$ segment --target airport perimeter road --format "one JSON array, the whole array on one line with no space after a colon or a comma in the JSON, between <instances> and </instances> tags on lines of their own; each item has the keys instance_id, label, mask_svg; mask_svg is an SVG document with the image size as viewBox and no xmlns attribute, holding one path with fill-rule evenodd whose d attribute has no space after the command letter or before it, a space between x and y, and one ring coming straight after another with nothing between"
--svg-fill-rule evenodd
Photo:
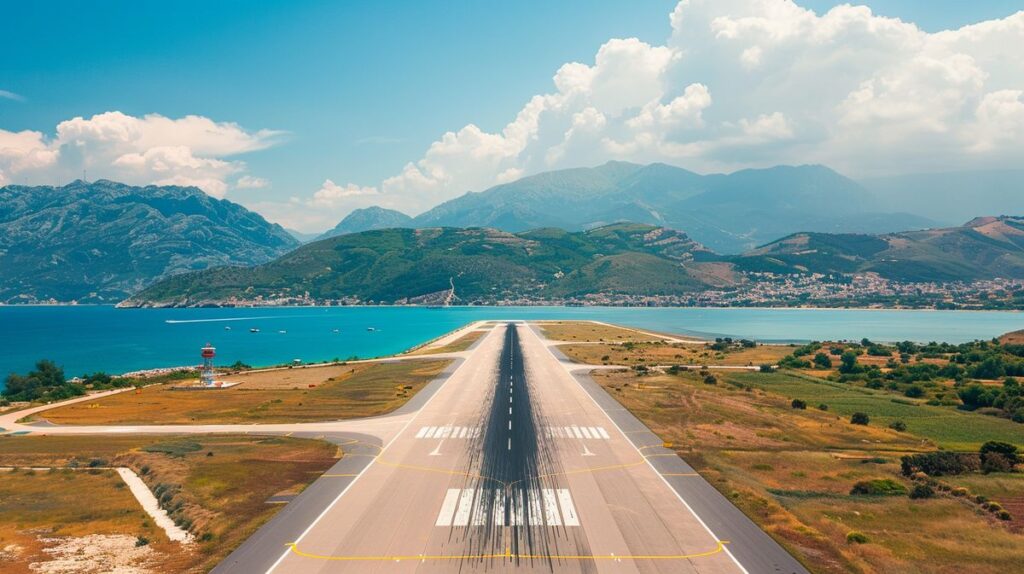
<instances>
[{"instance_id":1,"label":"airport perimeter road","mask_svg":"<svg viewBox=\"0 0 1024 574\"><path fill-rule=\"evenodd\" d=\"M306 520L309 526L289 546L265 536L262 545L246 543L215 570L219 572L317 573L322 572L605 572L698 573L791 572L795 569L745 568L730 550L732 545L712 532L655 467L643 449L638 449L526 324L507 324L494 328L397 434L334 499L290 513L289 521ZM777 546L764 546L763 552L784 552Z\"/></svg>"}]
</instances>

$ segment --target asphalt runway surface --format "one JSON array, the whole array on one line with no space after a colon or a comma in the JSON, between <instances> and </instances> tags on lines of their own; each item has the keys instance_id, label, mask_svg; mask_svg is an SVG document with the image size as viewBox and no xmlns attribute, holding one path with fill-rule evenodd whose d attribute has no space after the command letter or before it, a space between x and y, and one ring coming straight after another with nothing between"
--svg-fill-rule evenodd
<instances>
[{"instance_id":1,"label":"asphalt runway surface","mask_svg":"<svg viewBox=\"0 0 1024 574\"><path fill-rule=\"evenodd\" d=\"M474 345L470 354L428 387L405 411L416 411L388 441L351 435L331 437L344 446L347 455L223 562L214 572L332 573L337 572L481 572L804 573L804 569L636 420L572 365L525 323L500 323Z\"/></svg>"}]
</instances>

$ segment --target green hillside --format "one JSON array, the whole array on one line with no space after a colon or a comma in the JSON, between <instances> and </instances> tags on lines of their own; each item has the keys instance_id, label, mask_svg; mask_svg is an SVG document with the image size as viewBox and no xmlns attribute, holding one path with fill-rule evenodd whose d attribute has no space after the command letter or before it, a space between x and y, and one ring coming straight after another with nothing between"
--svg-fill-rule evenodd
<instances>
[{"instance_id":1,"label":"green hillside","mask_svg":"<svg viewBox=\"0 0 1024 574\"><path fill-rule=\"evenodd\" d=\"M171 277L145 290L128 301L125 305L186 305L229 304L233 301L303 297L319 300L349 300L353 302L443 302L454 285L454 303L490 302L520 298L547 299L595 294L659 295L705 288L700 262L714 259L714 255L682 233L649 225L618 224L583 232L570 232L547 228L516 234L483 228L384 229L344 235L308 244L268 264L248 268L226 267Z\"/></svg>"}]
</instances>

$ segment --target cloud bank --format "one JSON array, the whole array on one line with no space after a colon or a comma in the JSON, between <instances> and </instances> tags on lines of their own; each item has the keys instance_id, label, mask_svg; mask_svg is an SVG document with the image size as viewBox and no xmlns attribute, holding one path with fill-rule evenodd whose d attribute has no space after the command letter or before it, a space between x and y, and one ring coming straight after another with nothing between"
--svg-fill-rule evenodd
<instances>
[{"instance_id":1,"label":"cloud bank","mask_svg":"<svg viewBox=\"0 0 1024 574\"><path fill-rule=\"evenodd\" d=\"M155 114L135 117L114 111L95 115L89 118L78 117L59 123L52 139L37 131L10 132L0 129L0 185L21 181L42 180L50 183L80 177L85 170L90 179L106 178L133 184L194 185L217 197L223 197L232 186L240 189L265 187L270 184L266 180L242 174L246 167L243 161L226 159L240 154L267 148L278 141L283 133L269 130L248 131L234 123L218 122L197 115L174 119Z\"/></svg>"},{"instance_id":2,"label":"cloud bank","mask_svg":"<svg viewBox=\"0 0 1024 574\"><path fill-rule=\"evenodd\" d=\"M612 159L642 162L664 161L704 172L781 164L823 163L853 176L961 169L1018 166L1024 163L1024 58L1010 57L1014 46L1024 46L1024 12L952 31L926 33L913 24L873 14L869 7L844 5L819 15L788 0L682 0L670 15L671 35L663 45L651 45L635 39L611 39L599 48L592 63L568 62L553 75L554 91L532 97L505 128L492 134L472 123L443 135L419 158L379 184L380 196L351 199L351 208L373 203L400 205L414 213L461 194L545 170L600 163Z\"/></svg>"}]
</instances>

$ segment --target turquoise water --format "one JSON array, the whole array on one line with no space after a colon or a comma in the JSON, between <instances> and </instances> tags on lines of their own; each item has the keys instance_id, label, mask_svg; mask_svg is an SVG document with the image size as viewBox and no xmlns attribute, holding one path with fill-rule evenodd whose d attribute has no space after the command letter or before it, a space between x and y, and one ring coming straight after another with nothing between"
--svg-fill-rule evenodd
<instances>
[{"instance_id":1,"label":"turquoise water","mask_svg":"<svg viewBox=\"0 0 1024 574\"><path fill-rule=\"evenodd\" d=\"M199 348L208 341L218 348L217 364L230 364L237 360L259 366L296 360L317 361L355 356L366 357L395 353L478 319L591 319L661 331L688 334L744 337L768 342L867 338L883 341L907 340L960 342L995 337L1005 332L1024 328L1024 314L1009 312L966 312L773 309L494 307L471 307L436 309L405 307L370 307L227 309L123 309L84 307L0 307L0 373L26 372L37 359L49 358L64 366L69 376L99 370L115 373L148 368L199 363Z\"/></svg>"}]
</instances>

